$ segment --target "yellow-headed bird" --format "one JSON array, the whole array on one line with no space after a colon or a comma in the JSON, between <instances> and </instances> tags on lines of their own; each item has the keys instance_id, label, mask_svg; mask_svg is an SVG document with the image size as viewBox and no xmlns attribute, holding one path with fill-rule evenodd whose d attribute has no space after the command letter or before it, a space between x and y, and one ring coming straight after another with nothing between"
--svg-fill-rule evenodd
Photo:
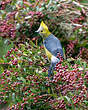
<instances>
[{"instance_id":1,"label":"yellow-headed bird","mask_svg":"<svg viewBox=\"0 0 88 110\"><path fill-rule=\"evenodd\" d=\"M64 54L63 56L63 50L59 39L57 38L52 34L51 33L48 29L48 28L44 22L42 21L39 28L36 32L37 32L42 36L44 40L43 44L44 44L45 51L48 58L51 62L51 64L48 71L48 77L50 77L53 73L53 69L54 69L56 64L60 61L60 59L56 57L59 52L63 58Z\"/></svg>"}]
</instances>

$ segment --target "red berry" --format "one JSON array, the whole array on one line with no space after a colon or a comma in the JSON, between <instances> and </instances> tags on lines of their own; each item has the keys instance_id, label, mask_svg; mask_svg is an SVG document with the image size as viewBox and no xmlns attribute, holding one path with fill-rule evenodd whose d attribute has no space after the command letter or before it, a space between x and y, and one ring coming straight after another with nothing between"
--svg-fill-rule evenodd
<instances>
[{"instance_id":1,"label":"red berry","mask_svg":"<svg viewBox=\"0 0 88 110\"><path fill-rule=\"evenodd\" d=\"M31 90L27 91L30 93L31 93Z\"/></svg>"}]
</instances>

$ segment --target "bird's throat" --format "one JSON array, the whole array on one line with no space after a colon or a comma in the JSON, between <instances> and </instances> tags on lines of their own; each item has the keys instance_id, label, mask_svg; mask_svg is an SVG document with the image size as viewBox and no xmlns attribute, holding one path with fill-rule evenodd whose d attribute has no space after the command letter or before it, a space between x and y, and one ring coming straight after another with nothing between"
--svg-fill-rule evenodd
<instances>
[{"instance_id":1,"label":"bird's throat","mask_svg":"<svg viewBox=\"0 0 88 110\"><path fill-rule=\"evenodd\" d=\"M46 34L46 37L48 37L51 33L49 30Z\"/></svg>"},{"instance_id":2,"label":"bird's throat","mask_svg":"<svg viewBox=\"0 0 88 110\"><path fill-rule=\"evenodd\" d=\"M52 33L49 31L45 32L47 33L42 34L43 38L49 37L48 36Z\"/></svg>"}]
</instances>

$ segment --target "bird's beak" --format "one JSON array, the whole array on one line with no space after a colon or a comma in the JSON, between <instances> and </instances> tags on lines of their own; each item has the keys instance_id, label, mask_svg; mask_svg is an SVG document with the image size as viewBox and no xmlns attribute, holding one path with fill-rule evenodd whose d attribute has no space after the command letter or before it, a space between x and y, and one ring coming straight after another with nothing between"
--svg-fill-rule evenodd
<instances>
[{"instance_id":1,"label":"bird's beak","mask_svg":"<svg viewBox=\"0 0 88 110\"><path fill-rule=\"evenodd\" d=\"M38 33L42 30L42 29L41 25L37 31L34 31Z\"/></svg>"},{"instance_id":2,"label":"bird's beak","mask_svg":"<svg viewBox=\"0 0 88 110\"><path fill-rule=\"evenodd\" d=\"M35 31L37 33L40 31L37 31L39 30Z\"/></svg>"}]
</instances>

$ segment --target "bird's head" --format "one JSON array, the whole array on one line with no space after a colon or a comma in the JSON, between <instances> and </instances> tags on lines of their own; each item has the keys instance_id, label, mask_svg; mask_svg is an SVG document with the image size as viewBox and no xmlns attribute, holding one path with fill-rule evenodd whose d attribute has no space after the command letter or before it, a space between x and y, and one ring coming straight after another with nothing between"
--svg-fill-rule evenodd
<instances>
[{"instance_id":1,"label":"bird's head","mask_svg":"<svg viewBox=\"0 0 88 110\"><path fill-rule=\"evenodd\" d=\"M41 36L46 37L47 37L51 34L49 30L48 29L47 25L42 21L39 28L36 32L38 32Z\"/></svg>"}]
</instances>

